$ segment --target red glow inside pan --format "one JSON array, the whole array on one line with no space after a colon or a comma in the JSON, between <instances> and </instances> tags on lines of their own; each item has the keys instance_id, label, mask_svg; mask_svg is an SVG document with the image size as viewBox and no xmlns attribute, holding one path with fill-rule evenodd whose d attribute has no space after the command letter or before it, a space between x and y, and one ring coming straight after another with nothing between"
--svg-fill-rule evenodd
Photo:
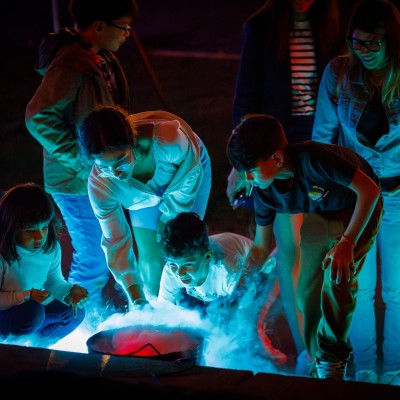
<instances>
[{"instance_id":1,"label":"red glow inside pan","mask_svg":"<svg viewBox=\"0 0 400 400\"><path fill-rule=\"evenodd\" d=\"M202 340L199 335L189 330L181 329L174 329L162 327L134 326L136 327L127 327L100 332L88 339L87 346L93 351L106 354L119 355L127 355L143 357L152 357L166 354L191 350L197 347Z\"/></svg>"}]
</instances>

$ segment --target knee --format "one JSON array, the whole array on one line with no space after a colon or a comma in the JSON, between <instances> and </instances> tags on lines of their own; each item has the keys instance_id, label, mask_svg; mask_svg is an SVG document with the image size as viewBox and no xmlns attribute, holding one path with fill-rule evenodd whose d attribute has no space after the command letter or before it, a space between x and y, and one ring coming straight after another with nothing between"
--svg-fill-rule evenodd
<instances>
[{"instance_id":1,"label":"knee","mask_svg":"<svg viewBox=\"0 0 400 400\"><path fill-rule=\"evenodd\" d=\"M383 287L382 288L382 299L385 304L387 304L400 305L400 286L396 289L397 288L391 289L387 289Z\"/></svg>"},{"instance_id":2,"label":"knee","mask_svg":"<svg viewBox=\"0 0 400 400\"><path fill-rule=\"evenodd\" d=\"M13 324L12 333L16 335L20 335L29 334L37 332L42 325L45 319L45 313L44 306L37 302L32 300L30 300L17 307L19 307L18 313L15 318Z\"/></svg>"}]
</instances>

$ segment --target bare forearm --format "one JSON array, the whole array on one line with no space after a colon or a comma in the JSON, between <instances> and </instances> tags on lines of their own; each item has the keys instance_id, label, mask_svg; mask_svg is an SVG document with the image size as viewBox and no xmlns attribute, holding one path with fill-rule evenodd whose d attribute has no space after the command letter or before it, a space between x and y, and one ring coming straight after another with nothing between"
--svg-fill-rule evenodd
<instances>
[{"instance_id":1,"label":"bare forearm","mask_svg":"<svg viewBox=\"0 0 400 400\"><path fill-rule=\"evenodd\" d=\"M351 187L357 194L357 201L350 221L344 233L345 237L352 242L356 244L371 216L380 197L380 189L374 182L360 171L358 171L352 181Z\"/></svg>"}]
</instances>

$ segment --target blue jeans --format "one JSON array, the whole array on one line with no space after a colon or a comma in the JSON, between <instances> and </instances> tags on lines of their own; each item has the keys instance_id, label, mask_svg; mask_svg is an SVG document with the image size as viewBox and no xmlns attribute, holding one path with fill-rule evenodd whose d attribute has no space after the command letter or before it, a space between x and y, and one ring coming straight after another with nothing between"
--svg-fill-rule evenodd
<instances>
[{"instance_id":1,"label":"blue jeans","mask_svg":"<svg viewBox=\"0 0 400 400\"><path fill-rule=\"evenodd\" d=\"M35 334L40 342L46 346L52 345L72 332L79 326L85 317L85 310L77 307L76 312L76 317L74 317L72 307L65 304L57 300L53 300L48 305L44 305L32 300L30 300L17 306L15 306L9 309L0 311L0 335L4 336L13 335L18 336Z\"/></svg>"},{"instance_id":2,"label":"blue jeans","mask_svg":"<svg viewBox=\"0 0 400 400\"><path fill-rule=\"evenodd\" d=\"M61 213L66 225L71 241L73 249L72 258L72 262L69 269L68 282L81 285L89 291L90 304L96 304L101 301L102 291L107 284L110 277L110 272L107 265L104 252L101 247L101 243L102 233L100 225L93 212L88 196L59 194L54 194L53 197Z\"/></svg>"},{"instance_id":3,"label":"blue jeans","mask_svg":"<svg viewBox=\"0 0 400 400\"><path fill-rule=\"evenodd\" d=\"M357 370L376 370L377 352L377 339L375 305L375 299L378 275L378 264L377 257L380 257L380 275L383 301L385 305L383 336L383 359L382 372L386 372L400 370L400 194L389 196L384 194L384 214L376 242L367 256L362 270L359 275L359 290L357 296L357 303L350 332L350 338L353 348L354 359Z\"/></svg>"}]
</instances>

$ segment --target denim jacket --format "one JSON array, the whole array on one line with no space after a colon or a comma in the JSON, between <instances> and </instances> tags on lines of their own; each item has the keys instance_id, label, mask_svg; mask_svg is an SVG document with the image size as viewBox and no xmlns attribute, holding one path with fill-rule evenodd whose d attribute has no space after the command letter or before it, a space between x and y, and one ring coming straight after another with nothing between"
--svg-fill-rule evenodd
<instances>
[{"instance_id":1,"label":"denim jacket","mask_svg":"<svg viewBox=\"0 0 400 400\"><path fill-rule=\"evenodd\" d=\"M350 81L345 72L341 74L343 64L347 60L342 56L332 60L325 69L319 88L317 106L312 136L313 140L321 142L338 144L353 150L367 160L379 178L387 178L400 176L400 127L399 123L400 109L400 100L397 96L391 106L384 105L389 125L389 134L382 135L374 147L366 140L364 141L361 134L357 132L357 125L368 100L368 93L360 72L357 80ZM341 76L339 85L337 79Z\"/></svg>"}]
</instances>

